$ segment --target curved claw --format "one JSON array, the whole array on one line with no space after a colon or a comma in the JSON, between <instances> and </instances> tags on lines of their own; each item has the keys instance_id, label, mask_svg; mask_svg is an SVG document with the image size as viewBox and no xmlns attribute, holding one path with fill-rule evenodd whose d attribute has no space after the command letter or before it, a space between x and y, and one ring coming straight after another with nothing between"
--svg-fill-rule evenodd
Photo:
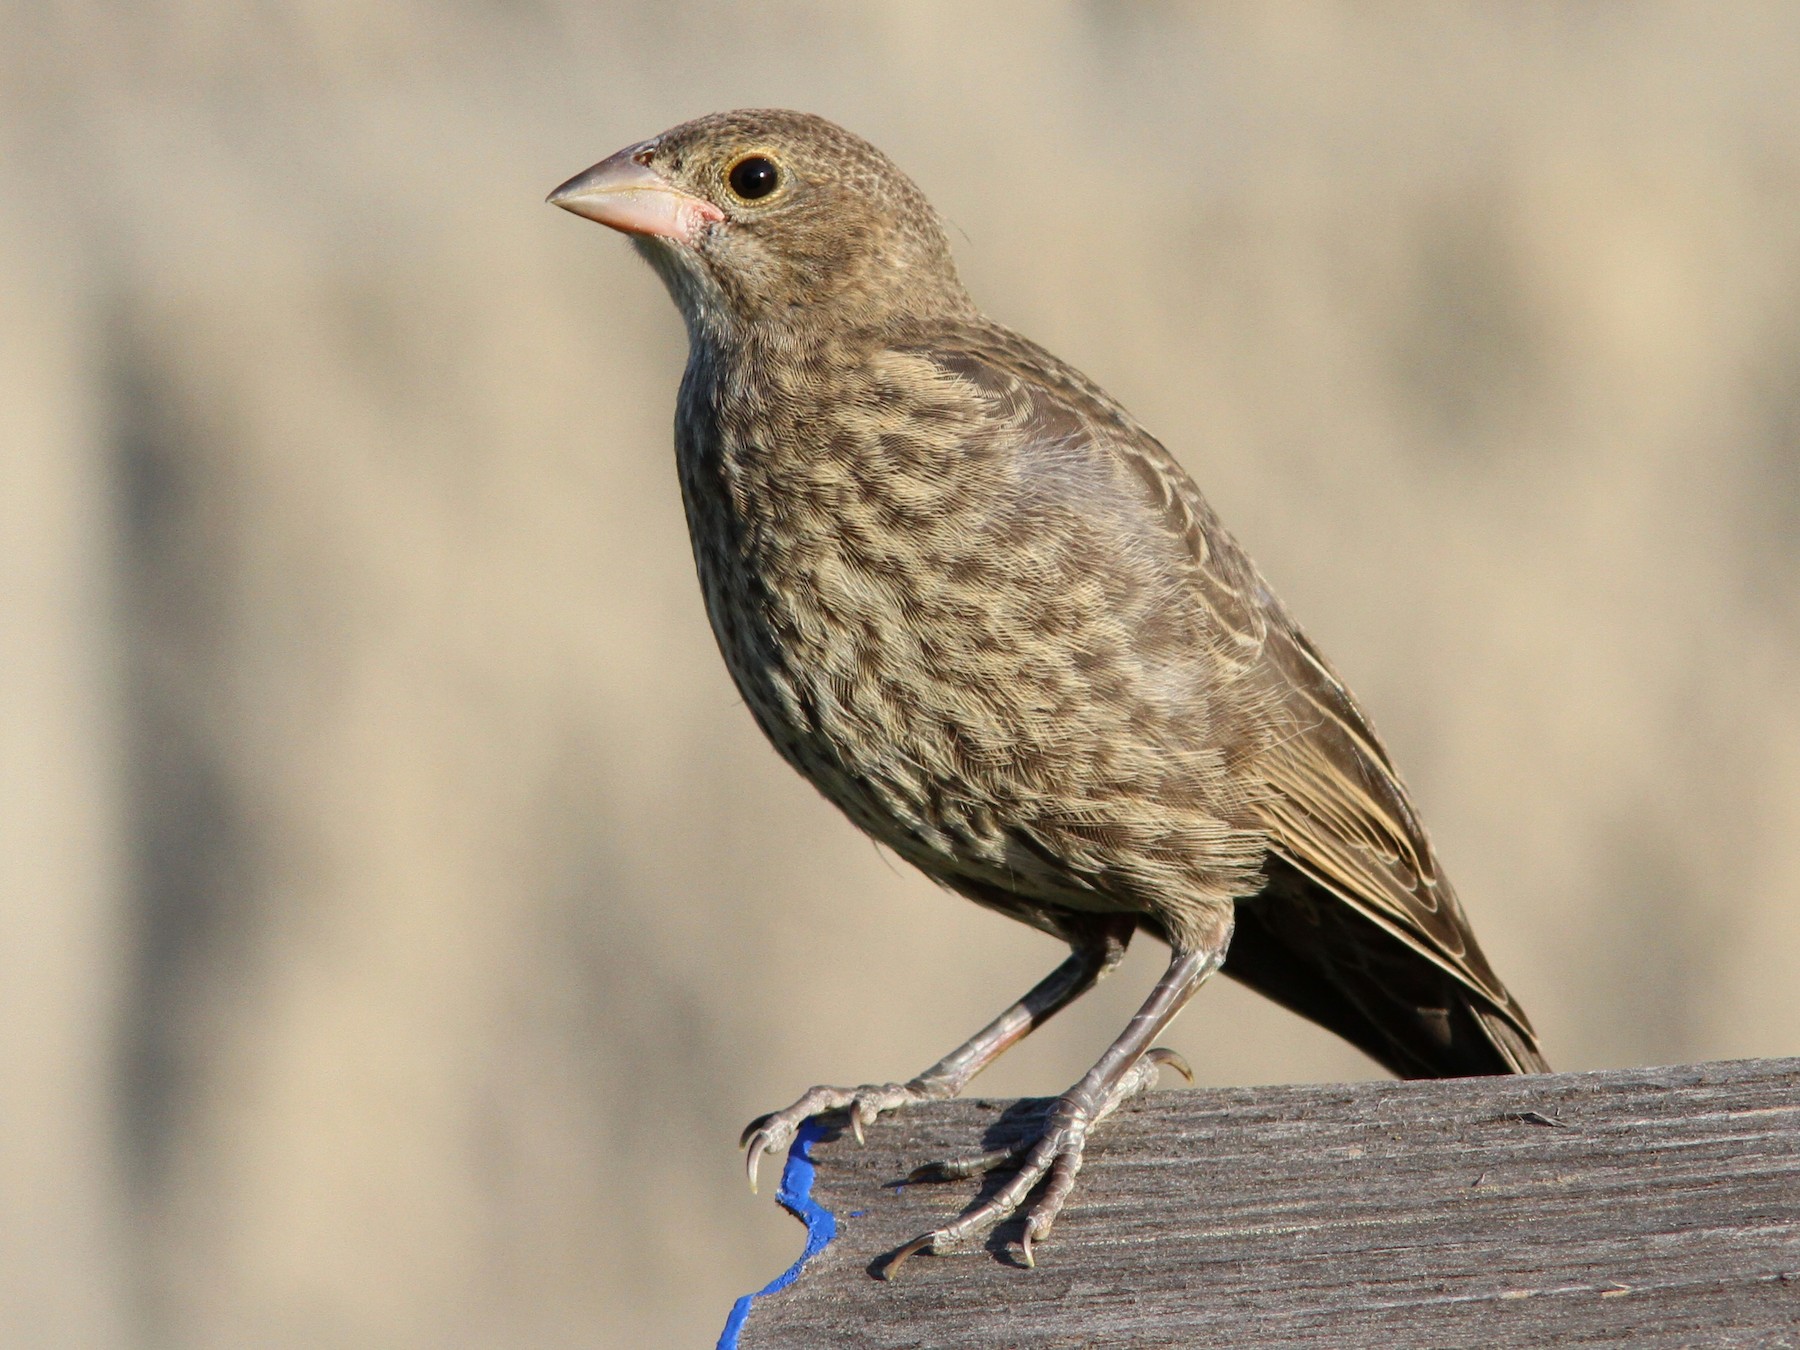
<instances>
[{"instance_id":1,"label":"curved claw","mask_svg":"<svg viewBox=\"0 0 1800 1350\"><path fill-rule=\"evenodd\" d=\"M882 1277L886 1282L896 1279L902 1266L914 1256L929 1248L935 1249L936 1233L921 1236L902 1247L892 1256L882 1270Z\"/></svg>"},{"instance_id":2,"label":"curved claw","mask_svg":"<svg viewBox=\"0 0 1800 1350\"><path fill-rule=\"evenodd\" d=\"M762 1157L785 1147L793 1138L796 1132L795 1127L780 1121L771 1115L762 1117L752 1124L753 1133L747 1133L745 1162L747 1177L753 1194L758 1192L758 1168Z\"/></svg>"},{"instance_id":3,"label":"curved claw","mask_svg":"<svg viewBox=\"0 0 1800 1350\"><path fill-rule=\"evenodd\" d=\"M1034 1240L1033 1225L1028 1222L1021 1240L1020 1249L1020 1258L1023 1265L1028 1269L1035 1269Z\"/></svg>"},{"instance_id":4,"label":"curved claw","mask_svg":"<svg viewBox=\"0 0 1800 1350\"><path fill-rule=\"evenodd\" d=\"M772 1120L775 1113L770 1112L759 1116L751 1121L743 1130L738 1141L738 1146L741 1150L750 1142L751 1138Z\"/></svg>"},{"instance_id":5,"label":"curved claw","mask_svg":"<svg viewBox=\"0 0 1800 1350\"><path fill-rule=\"evenodd\" d=\"M1187 1060L1178 1053L1165 1047L1154 1047L1145 1052L1144 1057L1159 1065L1171 1068L1178 1072L1190 1086L1195 1082L1195 1074Z\"/></svg>"}]
</instances>

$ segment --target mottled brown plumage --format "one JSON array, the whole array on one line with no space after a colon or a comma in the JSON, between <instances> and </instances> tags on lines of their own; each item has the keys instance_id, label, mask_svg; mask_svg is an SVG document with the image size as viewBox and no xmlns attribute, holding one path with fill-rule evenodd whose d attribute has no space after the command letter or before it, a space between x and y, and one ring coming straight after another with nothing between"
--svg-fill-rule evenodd
<instances>
[{"instance_id":1,"label":"mottled brown plumage","mask_svg":"<svg viewBox=\"0 0 1800 1350\"><path fill-rule=\"evenodd\" d=\"M903 1252L952 1247L1006 1217L1047 1177L1027 1211L1024 1251L1047 1232L1075 1178L1087 1129L1174 1058L1149 1044L1211 970L1219 968L1351 1040L1400 1075L1538 1072L1546 1067L1527 1019L1483 958L1395 770L1360 709L1163 446L1089 379L975 310L957 277L941 223L917 188L875 148L821 119L789 111L746 111L698 119L614 156L552 194L558 204L632 233L683 311L692 347L677 406L677 459L702 591L723 655L754 717L780 753L863 829L947 887L1070 942L1071 959L967 1044L910 1083L818 1090L747 1130L751 1161L786 1144L807 1114L847 1108L857 1133L883 1109L960 1090L980 1067L1110 970L1137 929L1167 941L1172 965L1142 1011L1091 1073L1061 1097L1009 1186ZM932 1176L963 1175L998 1158L921 1169Z\"/></svg>"}]
</instances>

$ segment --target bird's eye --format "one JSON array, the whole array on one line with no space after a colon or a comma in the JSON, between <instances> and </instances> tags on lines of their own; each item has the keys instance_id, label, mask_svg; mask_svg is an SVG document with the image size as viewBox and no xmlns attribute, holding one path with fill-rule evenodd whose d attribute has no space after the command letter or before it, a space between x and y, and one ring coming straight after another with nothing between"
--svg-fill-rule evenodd
<instances>
[{"instance_id":1,"label":"bird's eye","mask_svg":"<svg viewBox=\"0 0 1800 1350\"><path fill-rule=\"evenodd\" d=\"M780 185L780 173L775 163L765 156L753 154L740 159L731 166L727 174L727 183L733 193L743 200L754 201L770 195Z\"/></svg>"}]
</instances>

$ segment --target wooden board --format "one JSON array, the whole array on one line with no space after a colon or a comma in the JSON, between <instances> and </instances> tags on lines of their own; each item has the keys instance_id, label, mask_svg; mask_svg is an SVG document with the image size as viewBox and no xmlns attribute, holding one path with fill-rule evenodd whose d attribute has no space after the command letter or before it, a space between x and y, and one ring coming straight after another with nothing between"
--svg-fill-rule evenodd
<instances>
[{"instance_id":1,"label":"wooden board","mask_svg":"<svg viewBox=\"0 0 1800 1350\"><path fill-rule=\"evenodd\" d=\"M1800 1059L1518 1078L1157 1092L1127 1107L1095 1133L1075 1196L1031 1271L1015 1265L1017 1224L963 1255L915 1258L894 1283L875 1278L884 1255L972 1202L981 1183L895 1186L914 1165L1011 1141L1044 1104L971 1100L911 1109L876 1123L865 1147L829 1125L811 1134L814 1254L785 1288L744 1302L721 1344L752 1350L864 1347L1344 1347L1681 1346L1800 1350ZM789 1156L788 1202L802 1209L810 1165Z\"/></svg>"}]
</instances>

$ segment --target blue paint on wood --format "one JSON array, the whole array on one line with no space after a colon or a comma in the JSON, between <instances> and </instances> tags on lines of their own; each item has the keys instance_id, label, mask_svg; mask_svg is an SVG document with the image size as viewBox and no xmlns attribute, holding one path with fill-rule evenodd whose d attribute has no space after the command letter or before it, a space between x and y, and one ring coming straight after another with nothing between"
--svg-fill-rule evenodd
<instances>
[{"instance_id":1,"label":"blue paint on wood","mask_svg":"<svg viewBox=\"0 0 1800 1350\"><path fill-rule=\"evenodd\" d=\"M759 1291L741 1297L734 1306L717 1345L717 1350L737 1350L740 1335L757 1299L773 1294L793 1283L806 1263L819 1253L835 1238L837 1227L835 1216L814 1202L811 1195L816 1170L810 1156L811 1146L825 1134L823 1128L813 1119L802 1125L789 1149L777 1198L778 1202L806 1225L807 1237L804 1249L793 1265Z\"/></svg>"}]
</instances>

